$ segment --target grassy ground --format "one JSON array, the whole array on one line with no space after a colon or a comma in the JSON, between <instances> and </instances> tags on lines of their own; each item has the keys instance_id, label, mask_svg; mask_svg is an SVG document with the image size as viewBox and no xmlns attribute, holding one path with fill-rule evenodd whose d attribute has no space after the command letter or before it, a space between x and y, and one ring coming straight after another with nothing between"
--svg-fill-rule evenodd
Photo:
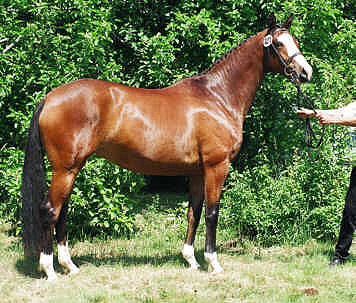
<instances>
[{"instance_id":1,"label":"grassy ground","mask_svg":"<svg viewBox=\"0 0 356 303\"><path fill-rule=\"evenodd\" d=\"M6 226L2 225L0 232L0 303L13 302L59 302L74 303L138 302L142 303L161 302L227 302L323 302L356 302L356 258L354 257L342 268L332 269L327 267L334 245L310 241L299 247L280 247L264 248L256 246L250 242L231 239L227 231L218 231L219 260L226 271L216 276L211 275L203 258L204 236L204 224L200 225L196 245L196 256L202 267L200 271L189 271L180 253L183 243L186 223L184 214L178 209L174 215L169 215L149 208L136 218L140 230L134 238L129 240L95 240L72 243L71 249L73 260L80 268L80 273L74 276L67 276L61 272L61 268L56 263L56 270L61 278L57 282L46 282L44 275L37 273L35 263L23 260L20 241L18 238L7 236ZM352 246L353 257L356 256L356 243Z\"/></svg>"}]
</instances>

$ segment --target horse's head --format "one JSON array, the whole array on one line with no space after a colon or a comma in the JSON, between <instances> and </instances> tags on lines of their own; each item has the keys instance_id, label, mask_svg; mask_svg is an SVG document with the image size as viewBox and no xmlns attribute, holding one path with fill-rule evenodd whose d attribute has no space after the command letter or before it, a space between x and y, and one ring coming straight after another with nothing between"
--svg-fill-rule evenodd
<instances>
[{"instance_id":1,"label":"horse's head","mask_svg":"<svg viewBox=\"0 0 356 303\"><path fill-rule=\"evenodd\" d=\"M310 81L312 76L312 68L308 63L303 55L300 51L298 46L299 44L297 40L289 33L289 29L293 20L293 15L290 16L286 22L282 25L277 24L274 14L271 14L269 22L269 27L266 35L264 38L265 64L267 65L267 70L283 74L290 78L298 84Z\"/></svg>"}]
</instances>

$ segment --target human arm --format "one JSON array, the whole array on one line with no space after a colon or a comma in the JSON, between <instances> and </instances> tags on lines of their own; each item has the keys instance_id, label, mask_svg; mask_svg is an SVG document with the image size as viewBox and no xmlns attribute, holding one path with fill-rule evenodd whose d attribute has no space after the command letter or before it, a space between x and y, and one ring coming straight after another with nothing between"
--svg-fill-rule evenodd
<instances>
[{"instance_id":1,"label":"human arm","mask_svg":"<svg viewBox=\"0 0 356 303\"><path fill-rule=\"evenodd\" d=\"M313 110L302 108L297 111L297 114L303 119L317 117L320 123L324 125L331 124L338 124L348 126L356 126L356 102L353 102L348 105L342 108L329 110Z\"/></svg>"}]
</instances>

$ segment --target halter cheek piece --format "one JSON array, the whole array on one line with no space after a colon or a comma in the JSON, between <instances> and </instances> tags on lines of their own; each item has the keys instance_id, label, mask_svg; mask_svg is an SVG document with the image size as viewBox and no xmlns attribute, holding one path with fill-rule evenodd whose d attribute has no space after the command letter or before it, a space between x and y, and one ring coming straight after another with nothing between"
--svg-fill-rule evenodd
<instances>
[{"instance_id":1,"label":"halter cheek piece","mask_svg":"<svg viewBox=\"0 0 356 303\"><path fill-rule=\"evenodd\" d=\"M283 67L285 76L291 78L294 82L298 79L298 75L296 70L292 67L290 65L295 57L302 54L301 52L297 52L291 56L286 60L281 56L276 47L273 41L273 36L276 32L281 31L287 31L287 29L277 25L274 29L269 29L265 37L264 38L264 49L267 53L265 57L266 65L268 64L268 58L270 55L272 49L272 54L273 54L278 58L280 62Z\"/></svg>"}]
</instances>

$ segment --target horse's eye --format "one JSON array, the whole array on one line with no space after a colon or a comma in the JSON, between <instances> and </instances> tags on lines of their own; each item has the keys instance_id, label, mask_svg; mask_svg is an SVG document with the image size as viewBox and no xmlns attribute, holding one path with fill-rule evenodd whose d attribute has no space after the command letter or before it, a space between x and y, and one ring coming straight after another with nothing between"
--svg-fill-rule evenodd
<instances>
[{"instance_id":1,"label":"horse's eye","mask_svg":"<svg viewBox=\"0 0 356 303\"><path fill-rule=\"evenodd\" d=\"M276 42L276 44L275 44L277 48L279 48L283 46L284 45L280 42Z\"/></svg>"}]
</instances>

